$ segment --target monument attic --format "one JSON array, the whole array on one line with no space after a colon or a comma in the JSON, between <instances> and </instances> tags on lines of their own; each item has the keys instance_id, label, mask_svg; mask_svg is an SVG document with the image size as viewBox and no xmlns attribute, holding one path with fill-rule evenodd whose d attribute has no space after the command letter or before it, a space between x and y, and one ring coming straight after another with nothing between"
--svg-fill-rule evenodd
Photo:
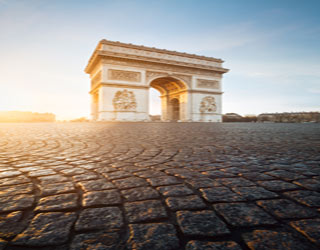
<instances>
[{"instance_id":1,"label":"monument attic","mask_svg":"<svg viewBox=\"0 0 320 250\"><path fill-rule=\"evenodd\" d=\"M156 88L161 93L161 121L222 122L222 75L229 71L223 67L221 59L184 53L105 40L100 40L85 69L86 73L90 74L91 82L91 88L90 93L92 98L91 111L92 119L98 121L149 121L149 88Z\"/></svg>"}]
</instances>

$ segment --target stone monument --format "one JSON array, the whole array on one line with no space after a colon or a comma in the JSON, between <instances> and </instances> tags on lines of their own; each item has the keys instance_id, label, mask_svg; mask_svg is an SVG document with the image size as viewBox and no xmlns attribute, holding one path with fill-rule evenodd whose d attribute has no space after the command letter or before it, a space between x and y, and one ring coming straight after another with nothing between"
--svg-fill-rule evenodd
<instances>
[{"instance_id":1,"label":"stone monument","mask_svg":"<svg viewBox=\"0 0 320 250\"><path fill-rule=\"evenodd\" d=\"M101 40L98 44L85 69L86 73L90 74L91 82L91 88L90 93L92 98L91 111L92 119L96 121L149 121L149 88L154 88L160 92L161 102L161 121L167 121L222 122L222 75L229 70L222 67L223 60L219 59L191 54L123 43L105 40Z\"/></svg>"}]
</instances>

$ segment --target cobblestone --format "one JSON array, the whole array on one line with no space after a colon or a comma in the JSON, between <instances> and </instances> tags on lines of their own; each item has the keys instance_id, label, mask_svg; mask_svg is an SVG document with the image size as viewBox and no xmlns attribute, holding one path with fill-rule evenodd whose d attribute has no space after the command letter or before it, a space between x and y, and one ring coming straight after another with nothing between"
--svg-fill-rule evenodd
<instances>
[{"instance_id":1,"label":"cobblestone","mask_svg":"<svg viewBox=\"0 0 320 250\"><path fill-rule=\"evenodd\" d=\"M67 213L53 212L51 213L41 213L35 216L28 228L18 235L13 239L13 243L17 245L38 246L55 245L59 245L66 242L70 233L70 229L77 216L73 213Z\"/></svg>"},{"instance_id":2,"label":"cobblestone","mask_svg":"<svg viewBox=\"0 0 320 250\"><path fill-rule=\"evenodd\" d=\"M85 233L76 235L72 241L70 248L70 250L87 250L91 249L100 250L118 250L123 249L124 242L121 239L120 233L114 230L112 232L106 231L107 232L89 233Z\"/></svg>"},{"instance_id":3,"label":"cobblestone","mask_svg":"<svg viewBox=\"0 0 320 250\"><path fill-rule=\"evenodd\" d=\"M27 183L32 181L28 178L24 176L17 176L19 177L10 178L6 178L0 179L1 181L0 180L0 185L1 187L4 186L20 184L22 184Z\"/></svg>"},{"instance_id":4,"label":"cobblestone","mask_svg":"<svg viewBox=\"0 0 320 250\"><path fill-rule=\"evenodd\" d=\"M33 195L18 195L14 196L0 197L0 210L3 212L13 211L18 210L26 209L32 207L33 204L35 200L35 196Z\"/></svg>"},{"instance_id":5,"label":"cobblestone","mask_svg":"<svg viewBox=\"0 0 320 250\"><path fill-rule=\"evenodd\" d=\"M202 211L197 211L193 212L189 211L178 211L176 214L178 223L182 231L185 235L196 236L215 236L222 235L230 233L224 222L221 221L213 211L204 210Z\"/></svg>"},{"instance_id":6,"label":"cobblestone","mask_svg":"<svg viewBox=\"0 0 320 250\"><path fill-rule=\"evenodd\" d=\"M279 196L276 193L272 192L260 187L235 187L237 188L232 188L232 190L243 197L248 200L253 200L271 198L275 198Z\"/></svg>"},{"instance_id":7,"label":"cobblestone","mask_svg":"<svg viewBox=\"0 0 320 250\"><path fill-rule=\"evenodd\" d=\"M171 176L159 176L161 177L156 177L147 179L147 180L151 185L152 186L159 186L170 185L182 183L176 178Z\"/></svg>"},{"instance_id":8,"label":"cobblestone","mask_svg":"<svg viewBox=\"0 0 320 250\"><path fill-rule=\"evenodd\" d=\"M85 207L100 205L116 205L121 203L121 198L119 192L116 190L107 190L103 191L98 191L88 192L83 195L82 205Z\"/></svg>"},{"instance_id":9,"label":"cobblestone","mask_svg":"<svg viewBox=\"0 0 320 250\"><path fill-rule=\"evenodd\" d=\"M284 194L289 197L305 205L312 207L320 207L320 193L314 191L300 190L296 190L298 191L285 192Z\"/></svg>"},{"instance_id":10,"label":"cobblestone","mask_svg":"<svg viewBox=\"0 0 320 250\"><path fill-rule=\"evenodd\" d=\"M241 201L245 200L243 197L231 191L229 188L225 187L216 187L212 188L208 188L200 189L200 190L202 193L204 198L209 202L226 202Z\"/></svg>"},{"instance_id":11,"label":"cobblestone","mask_svg":"<svg viewBox=\"0 0 320 250\"><path fill-rule=\"evenodd\" d=\"M18 250L37 249L41 250L90 249L168 249L181 250L188 249L319 249L320 213L320 159L319 154L320 124L280 124L146 123L44 123L40 124L0 124L0 250Z\"/></svg>"},{"instance_id":12,"label":"cobblestone","mask_svg":"<svg viewBox=\"0 0 320 250\"><path fill-rule=\"evenodd\" d=\"M179 246L179 242L176 231L173 225L169 224L161 223L152 223L150 224L137 224L129 225L130 231L130 237L128 241L129 245L131 245L131 249L138 250L147 250L151 249L158 250L162 250L167 249L165 250L175 249Z\"/></svg>"},{"instance_id":13,"label":"cobblestone","mask_svg":"<svg viewBox=\"0 0 320 250\"><path fill-rule=\"evenodd\" d=\"M71 192L75 191L75 188L73 183L63 182L64 183L59 183L44 185L40 185L39 188L42 196L46 196L63 193Z\"/></svg>"},{"instance_id":14,"label":"cobblestone","mask_svg":"<svg viewBox=\"0 0 320 250\"><path fill-rule=\"evenodd\" d=\"M197 241L193 240L195 241L189 241L186 246L186 250L240 250L242 249L236 242L232 241L217 242L203 241Z\"/></svg>"},{"instance_id":15,"label":"cobblestone","mask_svg":"<svg viewBox=\"0 0 320 250\"><path fill-rule=\"evenodd\" d=\"M125 209L127 218L130 223L137 222L153 220L162 219L167 217L167 214L165 210L160 201L156 200L151 200L147 201L141 201L137 202L125 203L124 207Z\"/></svg>"},{"instance_id":16,"label":"cobblestone","mask_svg":"<svg viewBox=\"0 0 320 250\"><path fill-rule=\"evenodd\" d=\"M276 224L276 220L275 220L269 215L260 208L253 204L239 203L230 203L226 204L218 204L214 205L215 210L216 210L224 217L227 222L233 226L251 226Z\"/></svg>"},{"instance_id":17,"label":"cobblestone","mask_svg":"<svg viewBox=\"0 0 320 250\"><path fill-rule=\"evenodd\" d=\"M77 206L78 197L77 194L59 194L61 195L56 195L45 197L40 199L36 208L35 207L35 211L53 211L70 209L78 207Z\"/></svg>"},{"instance_id":18,"label":"cobblestone","mask_svg":"<svg viewBox=\"0 0 320 250\"><path fill-rule=\"evenodd\" d=\"M75 225L75 228L78 232L79 230L98 229L108 229L121 228L123 225L123 219L121 211L118 207L107 207L103 208L89 208L85 209L81 212L77 221Z\"/></svg>"},{"instance_id":19,"label":"cobblestone","mask_svg":"<svg viewBox=\"0 0 320 250\"><path fill-rule=\"evenodd\" d=\"M6 186L0 187L0 197L11 196L19 194L25 194L32 193L33 189L33 184L20 184L22 185Z\"/></svg>"},{"instance_id":20,"label":"cobblestone","mask_svg":"<svg viewBox=\"0 0 320 250\"><path fill-rule=\"evenodd\" d=\"M11 177L17 176L21 174L21 172L19 171L4 171L6 172L1 172L0 174L0 178Z\"/></svg>"},{"instance_id":21,"label":"cobblestone","mask_svg":"<svg viewBox=\"0 0 320 250\"><path fill-rule=\"evenodd\" d=\"M276 217L284 219L295 218L304 218L313 217L317 216L317 213L313 210L307 207L302 206L295 203L291 201L284 199L274 199L276 200L271 200L257 201L256 203L270 213L275 215Z\"/></svg>"},{"instance_id":22,"label":"cobblestone","mask_svg":"<svg viewBox=\"0 0 320 250\"><path fill-rule=\"evenodd\" d=\"M144 179L136 177L130 177L128 178L115 180L113 181L118 188L121 189L135 188L136 187L146 186L148 185L146 181Z\"/></svg>"},{"instance_id":23,"label":"cobblestone","mask_svg":"<svg viewBox=\"0 0 320 250\"><path fill-rule=\"evenodd\" d=\"M125 198L128 201L137 201L144 200L155 199L160 197L159 193L157 191L150 187L137 187L139 188L135 188L123 190L122 189L121 193Z\"/></svg>"},{"instance_id":24,"label":"cobblestone","mask_svg":"<svg viewBox=\"0 0 320 250\"><path fill-rule=\"evenodd\" d=\"M60 175L49 175L51 176L46 176L38 177L38 179L42 185L50 184L54 184L57 183L70 181L70 179L64 176Z\"/></svg>"},{"instance_id":25,"label":"cobblestone","mask_svg":"<svg viewBox=\"0 0 320 250\"><path fill-rule=\"evenodd\" d=\"M206 207L206 204L196 195L188 195L190 196L178 197L170 197L165 200L167 205L170 209L174 211L181 210L185 210L202 209Z\"/></svg>"},{"instance_id":26,"label":"cobblestone","mask_svg":"<svg viewBox=\"0 0 320 250\"><path fill-rule=\"evenodd\" d=\"M291 226L304 235L313 242L319 247L320 247L320 219L305 219L307 220L294 221L290 223Z\"/></svg>"},{"instance_id":27,"label":"cobblestone","mask_svg":"<svg viewBox=\"0 0 320 250\"><path fill-rule=\"evenodd\" d=\"M97 180L81 181L76 184L85 192L94 191L96 191L110 189L114 189L115 187L111 182L107 182L106 180L99 179Z\"/></svg>"},{"instance_id":28,"label":"cobblestone","mask_svg":"<svg viewBox=\"0 0 320 250\"><path fill-rule=\"evenodd\" d=\"M194 192L190 189L184 185L175 185L171 186L162 186L157 188L158 191L164 196L180 196L193 194Z\"/></svg>"},{"instance_id":29,"label":"cobblestone","mask_svg":"<svg viewBox=\"0 0 320 250\"><path fill-rule=\"evenodd\" d=\"M295 250L305 250L309 249L309 246L307 246L297 239L290 233L284 232L280 232L264 230L256 230L251 233L247 233L243 236L246 243L250 249L269 250L269 249L286 250L290 249Z\"/></svg>"},{"instance_id":30,"label":"cobblestone","mask_svg":"<svg viewBox=\"0 0 320 250\"><path fill-rule=\"evenodd\" d=\"M24 227L23 223L20 223L21 219L22 219L23 213L20 211L16 211L5 215L0 216L0 229L1 227L0 234L0 238L10 238L14 236L20 232Z\"/></svg>"},{"instance_id":31,"label":"cobblestone","mask_svg":"<svg viewBox=\"0 0 320 250\"><path fill-rule=\"evenodd\" d=\"M319 193L320 189L320 179L316 180L318 179L313 178L311 179L303 179L294 181L293 183L300 186L304 187L304 188L316 191L318 191Z\"/></svg>"},{"instance_id":32,"label":"cobblestone","mask_svg":"<svg viewBox=\"0 0 320 250\"><path fill-rule=\"evenodd\" d=\"M291 183L280 180L272 180L270 181L258 181L259 186L260 185L266 189L272 191L281 191L294 190L298 188L297 185L295 185Z\"/></svg>"}]
</instances>

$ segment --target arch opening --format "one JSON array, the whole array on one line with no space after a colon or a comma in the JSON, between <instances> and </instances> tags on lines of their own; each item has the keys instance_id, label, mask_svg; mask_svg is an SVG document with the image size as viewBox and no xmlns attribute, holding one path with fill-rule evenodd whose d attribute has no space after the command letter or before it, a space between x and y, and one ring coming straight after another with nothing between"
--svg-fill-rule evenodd
<instances>
[{"instance_id":1,"label":"arch opening","mask_svg":"<svg viewBox=\"0 0 320 250\"><path fill-rule=\"evenodd\" d=\"M186 99L187 101L187 85L182 81L176 78L170 77L162 77L154 79L150 83L150 87L160 92L161 112L161 121L182 121L187 120L186 114L187 104ZM154 103L150 103L151 106L157 103L155 100ZM149 95L154 99L154 94L150 95L150 90ZM159 101L158 104L159 106Z\"/></svg>"}]
</instances>

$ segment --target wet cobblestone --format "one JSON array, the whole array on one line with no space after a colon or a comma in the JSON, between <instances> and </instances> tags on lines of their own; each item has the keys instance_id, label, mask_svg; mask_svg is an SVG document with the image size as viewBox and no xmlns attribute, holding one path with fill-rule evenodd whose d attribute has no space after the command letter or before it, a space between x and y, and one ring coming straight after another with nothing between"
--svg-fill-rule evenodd
<instances>
[{"instance_id":1,"label":"wet cobblestone","mask_svg":"<svg viewBox=\"0 0 320 250\"><path fill-rule=\"evenodd\" d=\"M81 123L49 124L0 124L0 250L18 250L37 249L41 250L112 249L122 250L138 249L170 249L174 250L195 249L318 249L320 245L320 124L228 124L182 123Z\"/></svg>"}]
</instances>

